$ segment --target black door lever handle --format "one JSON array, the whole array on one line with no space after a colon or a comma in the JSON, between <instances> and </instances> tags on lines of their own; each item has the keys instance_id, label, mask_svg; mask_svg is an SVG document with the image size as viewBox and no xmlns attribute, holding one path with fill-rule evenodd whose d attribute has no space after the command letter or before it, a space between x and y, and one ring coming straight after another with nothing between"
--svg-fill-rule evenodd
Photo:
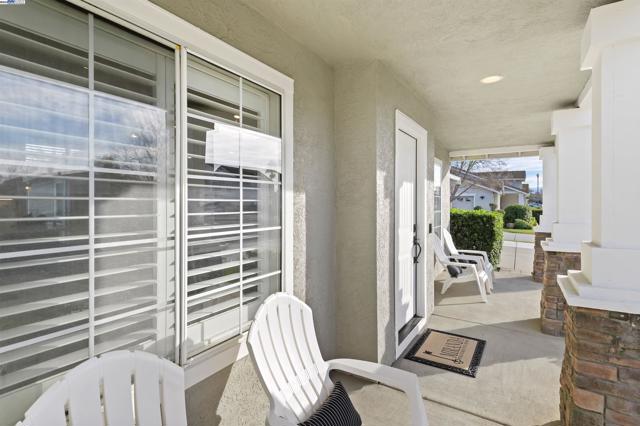
<instances>
[{"instance_id":1,"label":"black door lever handle","mask_svg":"<svg viewBox=\"0 0 640 426\"><path fill-rule=\"evenodd\" d=\"M413 240L414 248L415 250L416 246L418 250L416 255L414 255L413 260L414 264L415 264L419 263L419 259L420 257L422 252L422 248L417 237L418 236L414 236L414 242Z\"/></svg>"}]
</instances>

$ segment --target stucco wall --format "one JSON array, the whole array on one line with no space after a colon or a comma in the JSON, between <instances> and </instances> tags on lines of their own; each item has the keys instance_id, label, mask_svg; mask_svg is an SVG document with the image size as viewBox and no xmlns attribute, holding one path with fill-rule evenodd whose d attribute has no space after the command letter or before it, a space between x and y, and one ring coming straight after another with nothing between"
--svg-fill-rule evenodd
<instances>
[{"instance_id":1,"label":"stucco wall","mask_svg":"<svg viewBox=\"0 0 640 426\"><path fill-rule=\"evenodd\" d=\"M338 67L335 72L335 126L336 148L336 209L337 213L336 232L337 274L337 325L336 343L339 356L375 361L377 349L375 272L376 254L376 201L375 197L376 179L376 67L371 63L360 63Z\"/></svg>"},{"instance_id":2,"label":"stucco wall","mask_svg":"<svg viewBox=\"0 0 640 426\"><path fill-rule=\"evenodd\" d=\"M336 169L338 187L336 195L337 225L338 274L337 351L339 356L356 356L360 358L390 363L395 360L394 311L394 242L395 110L400 109L429 131L428 150L428 177L427 200L433 200L433 159L436 141L433 129L433 119L423 100L419 98L382 63L374 61L343 65L335 69ZM428 262L428 300L433 301L433 264ZM427 240L424 258L430 259L434 256L431 243ZM433 204L428 202L428 218L433 219Z\"/></svg>"}]
</instances>

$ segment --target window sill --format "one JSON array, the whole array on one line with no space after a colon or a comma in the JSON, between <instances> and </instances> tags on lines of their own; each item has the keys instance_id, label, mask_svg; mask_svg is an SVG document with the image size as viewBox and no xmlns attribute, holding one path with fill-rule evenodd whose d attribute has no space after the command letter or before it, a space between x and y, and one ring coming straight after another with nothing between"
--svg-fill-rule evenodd
<instances>
[{"instance_id":1,"label":"window sill","mask_svg":"<svg viewBox=\"0 0 640 426\"><path fill-rule=\"evenodd\" d=\"M185 388L188 388L202 381L227 367L231 366L237 361L245 357L249 354L246 342L247 332L242 335L230 340L200 354L193 358L184 366L185 378Z\"/></svg>"}]
</instances>

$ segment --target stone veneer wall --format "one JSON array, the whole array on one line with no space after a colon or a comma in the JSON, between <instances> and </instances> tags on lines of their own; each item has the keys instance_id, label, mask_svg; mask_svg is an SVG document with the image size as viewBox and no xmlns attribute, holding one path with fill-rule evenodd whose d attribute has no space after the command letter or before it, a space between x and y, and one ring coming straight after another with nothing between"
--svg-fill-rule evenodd
<instances>
[{"instance_id":1,"label":"stone veneer wall","mask_svg":"<svg viewBox=\"0 0 640 426\"><path fill-rule=\"evenodd\" d=\"M541 328L543 333L556 336L561 336L565 333L563 329L564 319L565 299L560 288L557 283L557 275L566 275L568 270L581 270L581 254L574 252L564 252L544 251L545 258L540 311L541 317Z\"/></svg>"},{"instance_id":2,"label":"stone veneer wall","mask_svg":"<svg viewBox=\"0 0 640 426\"><path fill-rule=\"evenodd\" d=\"M534 281L542 283L544 274L544 266L545 260L544 251L540 243L546 239L551 237L551 233L545 232L535 232L534 257L533 271L532 276Z\"/></svg>"},{"instance_id":3,"label":"stone veneer wall","mask_svg":"<svg viewBox=\"0 0 640 426\"><path fill-rule=\"evenodd\" d=\"M616 312L568 306L566 310L565 328L566 332L566 347L561 376L560 404L562 425L589 426L640 425L640 316Z\"/></svg>"}]
</instances>

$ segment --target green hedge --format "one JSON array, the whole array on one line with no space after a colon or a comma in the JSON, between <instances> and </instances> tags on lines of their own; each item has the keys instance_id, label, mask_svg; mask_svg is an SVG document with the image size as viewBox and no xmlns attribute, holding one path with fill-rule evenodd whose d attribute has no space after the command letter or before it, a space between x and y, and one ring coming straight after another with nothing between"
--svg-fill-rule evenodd
<instances>
[{"instance_id":1,"label":"green hedge","mask_svg":"<svg viewBox=\"0 0 640 426\"><path fill-rule=\"evenodd\" d=\"M450 231L454 240L456 247L460 249L479 250L486 251L492 264L497 267L499 264L503 239L503 225L502 214L483 210L471 210L451 209Z\"/></svg>"},{"instance_id":2,"label":"green hedge","mask_svg":"<svg viewBox=\"0 0 640 426\"><path fill-rule=\"evenodd\" d=\"M518 229L522 230L527 229L532 229L534 225L525 221L521 219L516 219L514 223L514 229Z\"/></svg>"},{"instance_id":3,"label":"green hedge","mask_svg":"<svg viewBox=\"0 0 640 426\"><path fill-rule=\"evenodd\" d=\"M524 205L510 205L505 208L504 219L504 224L511 223L515 223L515 219L519 219L523 220L530 224L532 216L532 211L531 207Z\"/></svg>"}]
</instances>

